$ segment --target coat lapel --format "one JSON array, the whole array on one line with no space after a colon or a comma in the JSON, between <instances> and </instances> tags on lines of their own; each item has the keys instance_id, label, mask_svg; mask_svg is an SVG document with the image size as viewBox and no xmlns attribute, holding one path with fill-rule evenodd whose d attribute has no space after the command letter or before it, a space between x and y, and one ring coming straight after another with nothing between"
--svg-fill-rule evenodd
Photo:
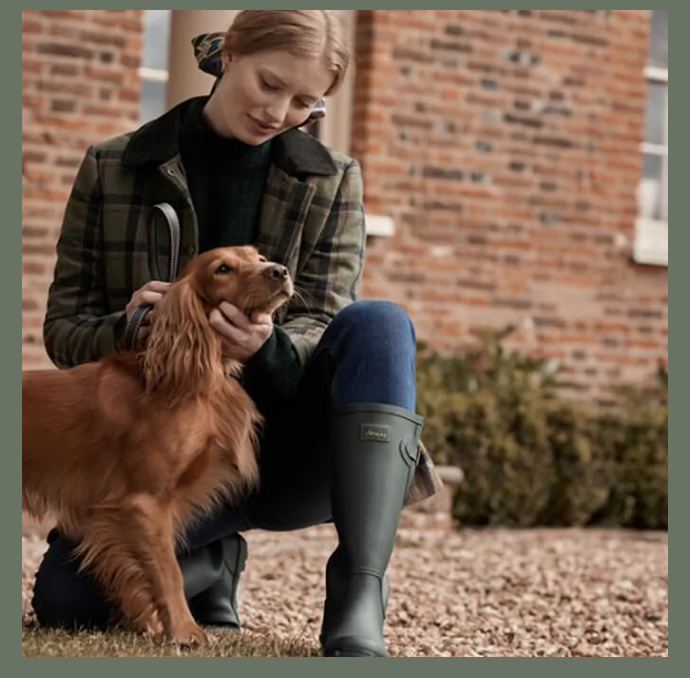
<instances>
[{"instance_id":1,"label":"coat lapel","mask_svg":"<svg viewBox=\"0 0 690 680\"><path fill-rule=\"evenodd\" d=\"M299 258L302 232L316 189L315 183L307 181L310 176L327 176L337 174L337 169L329 152L312 136L298 130L290 130L274 140L274 159L266 184L261 208L259 234L256 246L267 259L286 265L294 278L300 265Z\"/></svg>"},{"instance_id":2,"label":"coat lapel","mask_svg":"<svg viewBox=\"0 0 690 680\"><path fill-rule=\"evenodd\" d=\"M259 250L268 260L286 265L294 277L298 268L298 262L303 228L315 191L315 185L304 182L288 174L274 164L269 173L261 205L259 232L256 245Z\"/></svg>"}]
</instances>

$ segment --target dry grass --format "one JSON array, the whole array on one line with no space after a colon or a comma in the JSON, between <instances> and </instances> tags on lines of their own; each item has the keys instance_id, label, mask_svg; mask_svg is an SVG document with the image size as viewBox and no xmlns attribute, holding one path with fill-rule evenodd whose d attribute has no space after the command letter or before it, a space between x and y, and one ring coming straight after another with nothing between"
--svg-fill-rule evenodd
<instances>
[{"instance_id":1,"label":"dry grass","mask_svg":"<svg viewBox=\"0 0 690 680\"><path fill-rule=\"evenodd\" d=\"M318 650L298 641L288 641L248 635L239 635L230 633L218 634L216 642L211 648L186 649L171 645L162 645L147 639L127 633L92 634L86 633L71 635L63 632L41 631L29 624L22 627L22 656L27 657L309 657L320 656Z\"/></svg>"}]
</instances>

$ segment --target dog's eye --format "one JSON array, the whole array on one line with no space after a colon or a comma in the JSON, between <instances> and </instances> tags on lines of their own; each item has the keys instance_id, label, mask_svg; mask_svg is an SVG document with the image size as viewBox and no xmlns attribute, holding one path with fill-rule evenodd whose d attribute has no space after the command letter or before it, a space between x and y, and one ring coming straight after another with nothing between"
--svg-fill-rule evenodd
<instances>
[{"instance_id":1,"label":"dog's eye","mask_svg":"<svg viewBox=\"0 0 690 680\"><path fill-rule=\"evenodd\" d=\"M260 257L259 260L260 263L266 263L268 260L264 257Z\"/></svg>"},{"instance_id":2,"label":"dog's eye","mask_svg":"<svg viewBox=\"0 0 690 680\"><path fill-rule=\"evenodd\" d=\"M216 274L221 274L221 275L230 273L233 271L232 267L226 264L221 264L216 270Z\"/></svg>"}]
</instances>

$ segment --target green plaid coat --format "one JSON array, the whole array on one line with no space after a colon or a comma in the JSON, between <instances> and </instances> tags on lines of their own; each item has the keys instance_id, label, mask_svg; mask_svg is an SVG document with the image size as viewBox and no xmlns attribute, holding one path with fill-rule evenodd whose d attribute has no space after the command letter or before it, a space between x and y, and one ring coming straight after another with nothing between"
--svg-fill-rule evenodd
<instances>
[{"instance_id":1,"label":"green plaid coat","mask_svg":"<svg viewBox=\"0 0 690 680\"><path fill-rule=\"evenodd\" d=\"M150 280L147 231L155 203L168 202L178 213L181 226L181 270L198 251L198 225L177 146L179 125L186 102L137 130L89 148L80 167L65 212L57 253L58 257L49 294L44 329L45 350L58 368L70 367L113 354L124 327L124 309L134 292ZM281 309L275 323L288 333L304 365L330 320L358 296L362 273L365 238L365 220L361 172L357 161L330 150L302 130L290 130L277 138L262 201L257 247L265 257L286 265L303 295ZM436 493L442 484L422 444L420 462L408 502L419 501ZM160 271L168 270L169 234L161 222L158 234Z\"/></svg>"}]
</instances>

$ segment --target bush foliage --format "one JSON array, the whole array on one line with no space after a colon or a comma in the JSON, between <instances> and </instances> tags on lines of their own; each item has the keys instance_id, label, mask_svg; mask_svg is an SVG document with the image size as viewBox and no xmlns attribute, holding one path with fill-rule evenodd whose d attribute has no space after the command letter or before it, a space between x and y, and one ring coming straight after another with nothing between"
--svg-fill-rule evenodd
<instances>
[{"instance_id":1,"label":"bush foliage","mask_svg":"<svg viewBox=\"0 0 690 680\"><path fill-rule=\"evenodd\" d=\"M618 389L616 401L606 407L561 398L560 368L555 361L536 359L506 350L504 344L512 329L485 335L479 348L460 357L420 356L418 363L418 410L426 419L423 440L437 464L461 466L465 480L454 498L454 518L460 525L529 527L540 526L612 526L642 529L668 529L668 376L664 368L659 371L659 385L653 390Z\"/></svg>"}]
</instances>

